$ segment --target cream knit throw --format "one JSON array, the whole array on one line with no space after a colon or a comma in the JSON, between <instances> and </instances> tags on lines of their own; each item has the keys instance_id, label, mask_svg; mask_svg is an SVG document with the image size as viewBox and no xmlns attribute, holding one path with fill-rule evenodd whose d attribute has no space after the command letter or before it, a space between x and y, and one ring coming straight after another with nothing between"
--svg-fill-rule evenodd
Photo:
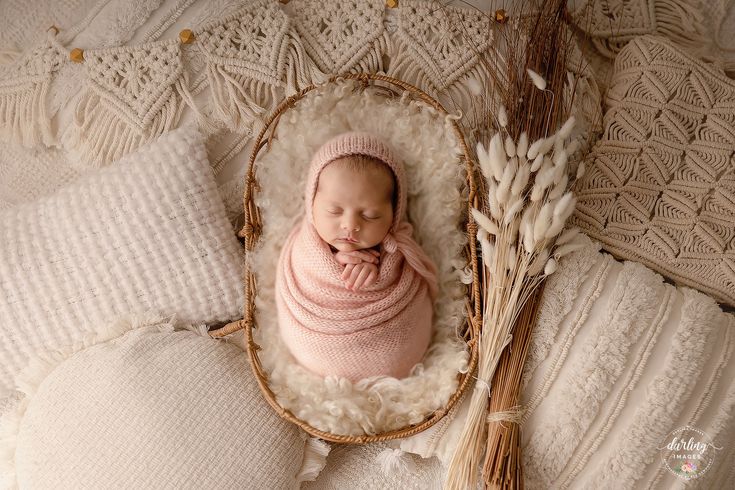
<instances>
[{"instance_id":1,"label":"cream knit throw","mask_svg":"<svg viewBox=\"0 0 735 490\"><path fill-rule=\"evenodd\" d=\"M579 182L577 188L578 204L572 221L617 256L639 261L669 277L713 295L721 301L735 305L735 168L733 160L735 141L735 115L732 102L735 98L735 83L720 71L691 57L667 40L647 36L631 41L616 59L614 76L607 97L608 110L605 116L605 133L590 155L589 170Z\"/></svg>"}]
</instances>

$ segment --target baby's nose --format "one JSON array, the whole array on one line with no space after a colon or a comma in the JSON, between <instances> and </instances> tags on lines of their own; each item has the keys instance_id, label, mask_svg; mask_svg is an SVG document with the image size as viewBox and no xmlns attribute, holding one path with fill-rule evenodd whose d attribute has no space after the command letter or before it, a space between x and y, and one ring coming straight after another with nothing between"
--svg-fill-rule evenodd
<instances>
[{"instance_id":1,"label":"baby's nose","mask_svg":"<svg viewBox=\"0 0 735 490\"><path fill-rule=\"evenodd\" d=\"M355 231L359 230L359 224L356 219L347 217L349 218L342 219L342 228L347 231Z\"/></svg>"}]
</instances>

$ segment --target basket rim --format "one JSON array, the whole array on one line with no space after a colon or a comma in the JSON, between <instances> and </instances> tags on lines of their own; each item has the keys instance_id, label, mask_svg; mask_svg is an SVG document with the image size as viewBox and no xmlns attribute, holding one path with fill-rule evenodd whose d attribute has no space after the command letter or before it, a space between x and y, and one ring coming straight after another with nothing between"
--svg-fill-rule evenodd
<instances>
[{"instance_id":1,"label":"basket rim","mask_svg":"<svg viewBox=\"0 0 735 490\"><path fill-rule=\"evenodd\" d=\"M246 255L244 285L245 298L243 318L209 332L211 337L220 338L241 330L245 330L248 359L262 393L271 407L283 418L297 425L311 435L330 442L346 444L362 444L408 437L426 430L444 417L462 397L474 375L478 361L477 341L482 321L479 281L479 261L476 244L477 225L472 216L471 207L478 207L478 197L476 183L477 166L472 157L461 129L455 118L449 118L455 136L461 148L460 162L464 164L467 170L465 179L468 184L466 232L469 238L464 253L468 256L472 271L472 282L465 300L467 314L461 330L465 332L462 337L471 352L467 372L458 373L459 383L454 393L443 407L434 411L420 423L376 434L350 435L336 434L317 429L279 404L268 383L268 375L261 366L257 351L262 348L254 341L255 309L256 280L248 264L247 256L257 243L261 227L259 209L255 206L253 196L258 186L255 176L255 160L264 146L269 147L280 117L284 111L294 107L296 102L313 90L330 84L348 80L360 81L363 90L372 84L381 88L376 82L385 82L410 93L445 116L451 115L441 103L418 88L401 80L380 74L368 73L350 73L331 76L324 82L307 86L281 101L265 120L252 148L245 177L243 203L245 222L238 234L244 241ZM264 139L269 130L271 135Z\"/></svg>"}]
</instances>

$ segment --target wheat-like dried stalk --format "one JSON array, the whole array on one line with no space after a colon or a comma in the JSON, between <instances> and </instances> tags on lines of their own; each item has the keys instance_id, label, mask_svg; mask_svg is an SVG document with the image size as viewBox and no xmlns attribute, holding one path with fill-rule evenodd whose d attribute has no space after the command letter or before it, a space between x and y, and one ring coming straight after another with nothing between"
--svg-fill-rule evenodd
<instances>
[{"instance_id":1,"label":"wheat-like dried stalk","mask_svg":"<svg viewBox=\"0 0 735 490\"><path fill-rule=\"evenodd\" d=\"M519 353L527 347L531 329L513 331L520 315L545 278L556 270L559 258L581 246L573 232L562 232L566 221L574 210L575 198L569 190L584 170L581 166L573 176L569 171L569 160L579 146L570 140L575 124L574 117L563 120L562 95L567 78L565 67L566 39L562 30L565 1L555 0L544 4L532 5L527 1L525 14L498 29L494 38L501 43L492 54L496 68L501 64L506 76L499 77L493 94L485 94L480 106L490 108L492 115L486 128L477 128L477 159L483 176L487 194L484 209L473 209L473 217L479 226L478 239L481 245L483 264L483 323L478 341L479 363L468 415L457 447L449 466L445 487L451 489L476 488L479 467L483 464L486 484L517 488L521 486L518 410L511 410L517 401L523 358L515 358L511 369L506 359L500 377L494 378L507 345L520 343ZM499 437L495 427L508 421L509 437ZM487 438L488 423L492 425L491 440ZM488 405L492 394L492 412L488 415Z\"/></svg>"}]
</instances>

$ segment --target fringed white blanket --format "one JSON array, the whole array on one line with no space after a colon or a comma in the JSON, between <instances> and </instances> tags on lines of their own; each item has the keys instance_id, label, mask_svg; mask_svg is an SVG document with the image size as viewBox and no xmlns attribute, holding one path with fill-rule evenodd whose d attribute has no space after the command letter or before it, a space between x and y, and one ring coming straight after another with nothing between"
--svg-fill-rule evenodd
<instances>
[{"instance_id":1,"label":"fringed white blanket","mask_svg":"<svg viewBox=\"0 0 735 490\"><path fill-rule=\"evenodd\" d=\"M662 277L639 263L615 261L610 255L597 252L599 245L594 244L564 259L545 287L538 322L533 333L522 381L522 455L525 481L528 488L683 488L683 483L662 463L660 447L665 446L669 432L688 425L703 431L717 448L713 465L695 481L697 488L733 488L735 477L732 465L735 452L735 316L723 313L712 298L688 288L677 288L664 282ZM400 442L402 449L427 456L436 455L447 464L463 423L463 404L438 424L423 433Z\"/></svg>"}]
</instances>

